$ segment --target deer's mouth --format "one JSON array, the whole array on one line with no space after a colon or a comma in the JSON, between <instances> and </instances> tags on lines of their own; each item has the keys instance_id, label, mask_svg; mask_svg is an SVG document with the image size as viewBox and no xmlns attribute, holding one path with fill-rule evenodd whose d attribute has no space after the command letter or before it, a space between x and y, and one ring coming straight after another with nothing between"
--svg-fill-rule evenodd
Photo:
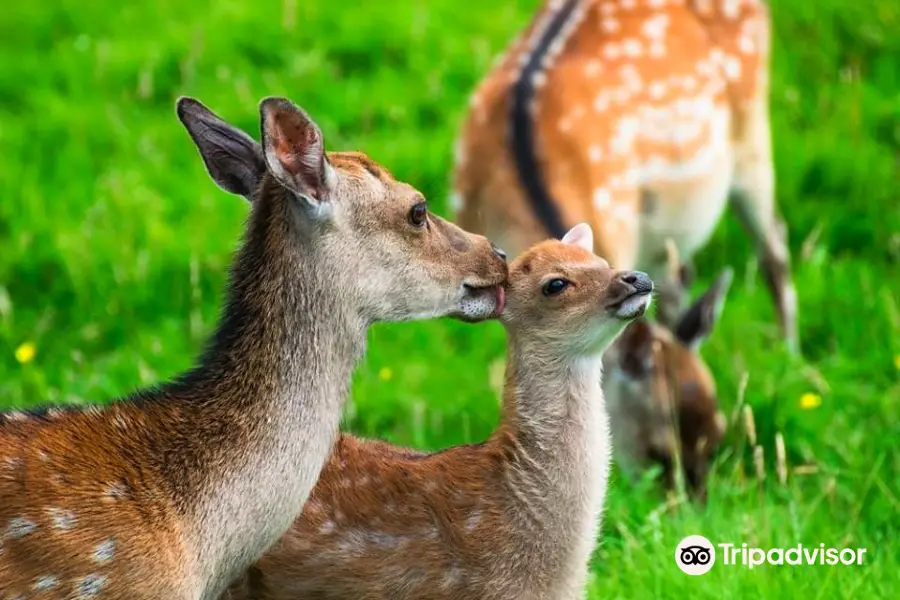
<instances>
[{"instance_id":1,"label":"deer's mouth","mask_svg":"<svg viewBox=\"0 0 900 600\"><path fill-rule=\"evenodd\" d=\"M636 291L607 306L607 309L617 318L625 320L629 320L637 318L644 315L651 302L651 291Z\"/></svg>"},{"instance_id":2,"label":"deer's mouth","mask_svg":"<svg viewBox=\"0 0 900 600\"><path fill-rule=\"evenodd\" d=\"M484 286L473 286L465 283L463 296L458 306L458 310L455 316L464 321L474 322L499 317L505 306L505 291L502 285Z\"/></svg>"}]
</instances>

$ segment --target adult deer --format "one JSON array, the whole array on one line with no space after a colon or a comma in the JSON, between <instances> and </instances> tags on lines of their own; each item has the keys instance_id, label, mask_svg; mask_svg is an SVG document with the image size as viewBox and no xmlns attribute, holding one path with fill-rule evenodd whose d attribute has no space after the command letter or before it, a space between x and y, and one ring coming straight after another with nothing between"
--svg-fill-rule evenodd
<instances>
[{"instance_id":1,"label":"adult deer","mask_svg":"<svg viewBox=\"0 0 900 600\"><path fill-rule=\"evenodd\" d=\"M796 295L791 278L785 227L776 213L768 105L769 21L767 5L761 0L549 0L474 93L458 144L453 187L458 224L486 234L514 254L546 235L562 236L567 223L592 222L596 233L596 251L617 268L639 268L660 280L666 263L665 240L673 240L680 256L687 260L706 243L722 215L730 194L735 211L755 242L765 278L773 297L788 347L797 351ZM672 326L681 308L681 293L675 303L660 302L660 319Z\"/></svg>"},{"instance_id":2,"label":"adult deer","mask_svg":"<svg viewBox=\"0 0 900 600\"><path fill-rule=\"evenodd\" d=\"M321 129L300 109L286 99L268 98L260 103L262 144L230 125L193 99L181 98L176 110L218 186L251 201L252 209L243 243L232 269L225 312L199 366L174 381L99 409L52 408L39 413L3 413L0 421L0 598L216 599L224 588L283 533L302 508L332 448L355 362L363 355L367 327L372 323L453 315L469 321L490 318L502 308L501 284L507 275L504 257L485 238L468 233L428 212L423 196L360 153L325 153Z\"/></svg>"},{"instance_id":3,"label":"adult deer","mask_svg":"<svg viewBox=\"0 0 900 600\"><path fill-rule=\"evenodd\" d=\"M231 590L230 599L289 600L304 598L323 600L472 600L490 598L494 600L573 599L582 597L590 554L594 546L606 491L609 462L609 431L600 382L600 355L630 322L644 313L654 285L644 273L612 270L604 260L594 255L590 227L582 223L562 238L538 244L511 264L507 303L501 319L508 334L507 366L501 421L493 435L481 444L454 447L433 455L342 435L309 500L288 533Z\"/></svg>"}]
</instances>

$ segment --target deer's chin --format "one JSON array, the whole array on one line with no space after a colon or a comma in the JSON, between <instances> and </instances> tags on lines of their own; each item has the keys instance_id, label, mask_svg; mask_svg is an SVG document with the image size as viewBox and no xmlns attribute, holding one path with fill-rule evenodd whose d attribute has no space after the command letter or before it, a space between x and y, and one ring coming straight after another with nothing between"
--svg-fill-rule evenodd
<instances>
[{"instance_id":1,"label":"deer's chin","mask_svg":"<svg viewBox=\"0 0 900 600\"><path fill-rule=\"evenodd\" d=\"M651 302L651 296L649 292L636 292L610 308L611 314L616 318L627 321L635 319L644 315L649 307Z\"/></svg>"},{"instance_id":2,"label":"deer's chin","mask_svg":"<svg viewBox=\"0 0 900 600\"><path fill-rule=\"evenodd\" d=\"M475 287L465 286L463 296L450 316L466 322L475 322L499 317L505 305L505 291L501 286Z\"/></svg>"}]
</instances>

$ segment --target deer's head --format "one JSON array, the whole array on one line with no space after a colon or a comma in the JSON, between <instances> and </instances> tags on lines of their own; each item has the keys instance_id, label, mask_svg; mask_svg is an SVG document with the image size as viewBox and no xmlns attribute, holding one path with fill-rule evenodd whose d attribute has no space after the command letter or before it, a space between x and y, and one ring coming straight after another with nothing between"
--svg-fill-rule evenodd
<instances>
[{"instance_id":1,"label":"deer's head","mask_svg":"<svg viewBox=\"0 0 900 600\"><path fill-rule=\"evenodd\" d=\"M599 356L630 322L644 314L650 303L653 283L645 273L612 269L606 261L593 253L593 237L591 228L584 223L572 228L560 241L549 240L532 247L515 260L510 270L508 305L501 318L508 329L528 338L539 352L541 346L553 349L553 354L561 353L570 356Z\"/></svg>"},{"instance_id":2,"label":"deer's head","mask_svg":"<svg viewBox=\"0 0 900 600\"><path fill-rule=\"evenodd\" d=\"M176 111L197 147L211 177L224 190L247 198L257 210L272 210L272 203L287 207L286 235L322 270L328 270L327 278L358 311L365 322L409 320L447 315L476 321L494 316L503 308L502 284L506 277L505 255L482 236L469 233L431 213L422 194L361 153L326 152L320 127L301 109L284 98L266 98L259 103L261 144L220 118L195 99L180 98Z\"/></svg>"}]
</instances>

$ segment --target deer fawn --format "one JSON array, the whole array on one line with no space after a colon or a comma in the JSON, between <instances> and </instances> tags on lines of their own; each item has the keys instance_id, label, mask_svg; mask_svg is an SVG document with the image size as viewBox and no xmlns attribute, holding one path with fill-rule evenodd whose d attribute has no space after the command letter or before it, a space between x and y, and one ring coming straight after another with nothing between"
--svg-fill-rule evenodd
<instances>
[{"instance_id":1,"label":"deer fawn","mask_svg":"<svg viewBox=\"0 0 900 600\"><path fill-rule=\"evenodd\" d=\"M773 296L788 347L797 351L796 296L791 277L785 226L776 212L768 104L769 14L764 0L549 0L475 92L458 143L453 185L458 224L487 234L508 251L523 248L547 235L562 236L566 223L589 221L597 232L596 251L617 268L642 268L656 281L665 269L665 240L672 238L680 255L687 260L708 241L731 195L736 213L755 242L763 273ZM670 324L681 309L680 301L673 306L660 302L659 317Z\"/></svg>"},{"instance_id":2,"label":"deer fawn","mask_svg":"<svg viewBox=\"0 0 900 600\"><path fill-rule=\"evenodd\" d=\"M682 474L688 495L701 501L706 500L706 480L709 466L726 430L726 419L719 409L714 380L697 350L717 321L733 275L727 268L706 292L699 297L677 320L671 329L642 317L629 325L604 356L603 388L610 416L616 457L624 472L633 475L643 467L656 464L662 468L662 481L667 491L674 491ZM674 245L670 244L669 290L681 284L677 258L674 254Z\"/></svg>"},{"instance_id":3,"label":"deer fawn","mask_svg":"<svg viewBox=\"0 0 900 600\"><path fill-rule=\"evenodd\" d=\"M506 306L501 318L509 337L501 422L492 437L480 444L459 446L431 455L342 435L306 505L288 533L232 589L230 598L265 600L336 599L516 600L581 597L606 491L609 462L609 433L600 382L600 355L628 323L645 312L653 285L644 273L615 271L593 253L591 227L582 223L558 241L541 242L511 264Z\"/></svg>"},{"instance_id":4,"label":"deer fawn","mask_svg":"<svg viewBox=\"0 0 900 600\"><path fill-rule=\"evenodd\" d=\"M300 109L286 99L268 98L260 103L262 145L216 116L196 100L181 98L176 110L217 185L253 203L244 242L233 266L224 316L198 366L177 380L103 408L76 409L52 408L39 413L5 413L0 416L0 598L210 599L219 597L227 585L279 538L299 512L333 446L355 363L363 353L367 327L372 323L453 315L470 321L490 318L502 308L503 257L485 238L468 233L428 212L423 196L360 153L325 153L320 128Z\"/></svg>"}]
</instances>

